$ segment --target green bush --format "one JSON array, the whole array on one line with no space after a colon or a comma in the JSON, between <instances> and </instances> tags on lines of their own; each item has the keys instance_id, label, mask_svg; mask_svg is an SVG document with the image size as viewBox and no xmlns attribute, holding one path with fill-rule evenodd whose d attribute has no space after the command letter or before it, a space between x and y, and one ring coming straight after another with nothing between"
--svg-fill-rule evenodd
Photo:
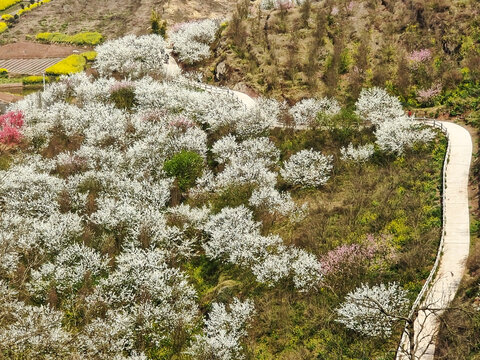
<instances>
[{"instance_id":1,"label":"green bush","mask_svg":"<svg viewBox=\"0 0 480 360\"><path fill-rule=\"evenodd\" d=\"M44 42L53 43L65 43L77 45L97 45L103 40L103 36L97 32L84 32L72 35L69 35L61 33L52 33L46 32L37 34L35 38L40 41Z\"/></svg>"},{"instance_id":2,"label":"green bush","mask_svg":"<svg viewBox=\"0 0 480 360\"><path fill-rule=\"evenodd\" d=\"M43 76L26 76L28 77L24 77L22 80L23 85L30 85L39 84L43 84ZM49 77L45 77L45 82L48 83L51 81Z\"/></svg>"},{"instance_id":3,"label":"green bush","mask_svg":"<svg viewBox=\"0 0 480 360\"><path fill-rule=\"evenodd\" d=\"M118 109L132 109L135 104L136 105L134 88L131 86L126 86L128 87L123 87L113 91L110 94L110 98Z\"/></svg>"},{"instance_id":4,"label":"green bush","mask_svg":"<svg viewBox=\"0 0 480 360\"><path fill-rule=\"evenodd\" d=\"M195 181L203 173L204 162L202 157L198 154L194 152L184 150L176 154L169 160L164 163L163 169L168 176L176 177L180 190L185 191L189 188L194 185Z\"/></svg>"},{"instance_id":5,"label":"green bush","mask_svg":"<svg viewBox=\"0 0 480 360\"><path fill-rule=\"evenodd\" d=\"M8 70L4 68L0 68L0 78L2 77L6 77L8 74Z\"/></svg>"}]
</instances>

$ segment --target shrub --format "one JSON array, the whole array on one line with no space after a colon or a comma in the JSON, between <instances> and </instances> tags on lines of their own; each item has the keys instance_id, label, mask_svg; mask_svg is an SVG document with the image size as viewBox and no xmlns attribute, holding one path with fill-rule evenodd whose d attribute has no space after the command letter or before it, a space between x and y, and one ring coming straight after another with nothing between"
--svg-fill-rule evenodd
<instances>
[{"instance_id":1,"label":"shrub","mask_svg":"<svg viewBox=\"0 0 480 360\"><path fill-rule=\"evenodd\" d=\"M4 68L0 68L0 77L6 77L8 74L8 70Z\"/></svg>"},{"instance_id":2,"label":"shrub","mask_svg":"<svg viewBox=\"0 0 480 360\"><path fill-rule=\"evenodd\" d=\"M128 82L119 82L113 86L110 90L110 98L118 109L132 109L135 104L135 95L134 88L132 84Z\"/></svg>"},{"instance_id":3,"label":"shrub","mask_svg":"<svg viewBox=\"0 0 480 360\"><path fill-rule=\"evenodd\" d=\"M8 145L18 144L21 140L22 136L20 130L23 125L23 113L20 111L14 112L12 111L0 116L0 143Z\"/></svg>"},{"instance_id":4,"label":"shrub","mask_svg":"<svg viewBox=\"0 0 480 360\"><path fill-rule=\"evenodd\" d=\"M14 18L15 17L10 14L5 14L1 16L1 19L6 21L9 22L13 20Z\"/></svg>"},{"instance_id":5,"label":"shrub","mask_svg":"<svg viewBox=\"0 0 480 360\"><path fill-rule=\"evenodd\" d=\"M0 11L2 11L22 1L23 0L0 0Z\"/></svg>"},{"instance_id":6,"label":"shrub","mask_svg":"<svg viewBox=\"0 0 480 360\"><path fill-rule=\"evenodd\" d=\"M66 43L78 45L97 45L103 40L103 36L97 32L83 32L72 35L69 35L61 33L52 33L46 32L44 33L40 33L36 35L36 39L43 42L56 43Z\"/></svg>"},{"instance_id":7,"label":"shrub","mask_svg":"<svg viewBox=\"0 0 480 360\"><path fill-rule=\"evenodd\" d=\"M183 192L195 184L195 180L200 177L203 171L203 167L204 163L202 157L197 153L189 151L182 151L176 154L169 160L165 162L163 169L169 176L176 177L179 187Z\"/></svg>"},{"instance_id":8,"label":"shrub","mask_svg":"<svg viewBox=\"0 0 480 360\"><path fill-rule=\"evenodd\" d=\"M95 60L97 56L97 52L93 51L86 51L88 52L83 52L81 55L88 61L90 62Z\"/></svg>"},{"instance_id":9,"label":"shrub","mask_svg":"<svg viewBox=\"0 0 480 360\"><path fill-rule=\"evenodd\" d=\"M0 33L2 33L8 29L8 25L4 22L0 22Z\"/></svg>"},{"instance_id":10,"label":"shrub","mask_svg":"<svg viewBox=\"0 0 480 360\"><path fill-rule=\"evenodd\" d=\"M83 71L86 64L86 58L80 55L71 55L56 64L46 69L46 74L51 75L65 75L69 74Z\"/></svg>"},{"instance_id":11,"label":"shrub","mask_svg":"<svg viewBox=\"0 0 480 360\"><path fill-rule=\"evenodd\" d=\"M43 82L43 76L26 76L28 77L24 77L22 80L23 85L29 85L38 84L42 84ZM45 82L48 83L50 82L50 78L49 77L45 77Z\"/></svg>"}]
</instances>

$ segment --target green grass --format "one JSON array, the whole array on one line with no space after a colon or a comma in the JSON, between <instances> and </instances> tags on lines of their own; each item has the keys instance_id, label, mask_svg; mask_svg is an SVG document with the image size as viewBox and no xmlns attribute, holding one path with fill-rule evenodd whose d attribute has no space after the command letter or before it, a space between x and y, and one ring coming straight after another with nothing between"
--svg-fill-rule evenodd
<instances>
[{"instance_id":1,"label":"green grass","mask_svg":"<svg viewBox=\"0 0 480 360\"><path fill-rule=\"evenodd\" d=\"M4 78L0 77L0 84L9 84L18 83L22 83L23 78L21 77Z\"/></svg>"}]
</instances>

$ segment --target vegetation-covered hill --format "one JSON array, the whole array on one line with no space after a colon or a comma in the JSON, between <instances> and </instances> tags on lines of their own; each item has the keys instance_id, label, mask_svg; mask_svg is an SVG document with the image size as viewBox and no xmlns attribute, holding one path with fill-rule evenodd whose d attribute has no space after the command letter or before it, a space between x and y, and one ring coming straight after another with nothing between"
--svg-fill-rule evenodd
<instances>
[{"instance_id":1,"label":"vegetation-covered hill","mask_svg":"<svg viewBox=\"0 0 480 360\"><path fill-rule=\"evenodd\" d=\"M260 98L248 106L226 91L211 93L181 78L174 82L161 79L167 68L163 60L165 41L158 35L130 36L98 46L95 66L101 77L89 77L82 72L49 85L42 93L27 96L0 118L0 352L0 358L158 360L163 359L208 360L269 359L393 359L403 325L380 316L364 320L372 311L360 311L356 327L345 319L355 313L344 298L356 289L385 284L403 297L380 299L389 306L398 299L404 314L428 275L438 245L441 215L438 189L446 142L443 137L406 117L399 101L379 88L362 91L354 112L329 99L309 100L287 110L276 100ZM276 126L289 116L304 130Z\"/></svg>"},{"instance_id":2,"label":"vegetation-covered hill","mask_svg":"<svg viewBox=\"0 0 480 360\"><path fill-rule=\"evenodd\" d=\"M367 86L381 86L400 96L405 103L412 107L429 107L440 103L447 104L455 115L471 109L478 109L480 70L480 5L479 1L410 0L398 1L388 0L318 1L308 0L301 5L291 6L293 2L283 1L262 1L263 8L260 3L241 2L231 21L214 47L215 56L201 67L207 79L213 82L216 74L223 84L233 86L241 82L259 93L287 99L294 102L304 97L330 95L350 102L356 98L361 88ZM269 3L275 6L271 9L265 9Z\"/></svg>"}]
</instances>

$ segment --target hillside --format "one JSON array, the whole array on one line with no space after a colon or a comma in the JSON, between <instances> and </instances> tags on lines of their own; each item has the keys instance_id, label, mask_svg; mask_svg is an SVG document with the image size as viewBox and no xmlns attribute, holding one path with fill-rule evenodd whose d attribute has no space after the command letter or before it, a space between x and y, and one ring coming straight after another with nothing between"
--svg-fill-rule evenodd
<instances>
[{"instance_id":1,"label":"hillside","mask_svg":"<svg viewBox=\"0 0 480 360\"><path fill-rule=\"evenodd\" d=\"M404 324L386 317L363 318L372 312L360 309L356 317L347 296L369 286L403 315L425 282L435 257L442 223L439 190L446 143L443 135L406 117L398 99L377 88L361 92L355 113L332 100L308 101L313 110L300 106L289 108L272 99L249 99L248 104L234 93L219 89L210 91L182 77L163 79L168 66L158 59L158 52L166 53L166 42L157 35L112 40L97 48L96 68L101 77L90 77L81 72L48 85L43 92L26 96L0 117L0 296L0 355L6 358L159 360L164 359L205 360L270 359L392 359ZM285 126L289 116L297 127ZM358 326L352 326L352 313Z\"/></svg>"},{"instance_id":2,"label":"hillside","mask_svg":"<svg viewBox=\"0 0 480 360\"><path fill-rule=\"evenodd\" d=\"M480 5L479 1L446 1L440 0L418 1L411 0L397 1L305 1L302 6L281 6L267 10L260 8L258 3L248 9L248 5L240 6L213 48L215 56L198 67L204 74L206 80L230 86L246 86L258 93L285 99L292 103L304 97L317 96L334 96L348 103L355 99L362 87L375 86L385 87L400 97L405 104L411 107L429 107L440 104L448 104L455 114L475 109L477 102L468 98L478 96L480 90L465 89L465 84L478 82L480 78L480 30L479 23Z\"/></svg>"},{"instance_id":3,"label":"hillside","mask_svg":"<svg viewBox=\"0 0 480 360\"><path fill-rule=\"evenodd\" d=\"M24 41L26 36L44 32L60 32L73 34L82 31L97 31L101 33L107 38L111 39L130 33L137 34L148 33L150 28L150 18L152 9L156 9L169 24L200 18L213 17L223 17L230 13L234 4L233 0L190 1L184 0L177 1L165 0L133 0L99 1L59 0L52 0L51 2L24 15L15 27L0 35L0 42Z\"/></svg>"},{"instance_id":4,"label":"hillside","mask_svg":"<svg viewBox=\"0 0 480 360\"><path fill-rule=\"evenodd\" d=\"M406 0L239 0L202 1L131 0L83 2L76 0L53 0L22 16L15 26L0 35L0 42L17 42L42 31L72 34L82 31L99 31L106 41L95 49L86 73L68 66L61 77L13 105L0 119L0 359L213 360L394 359L408 312L431 272L444 226L442 168L448 147L445 133L411 116L409 110L433 115L464 117L475 129L480 129L480 1ZM453 308L445 314L437 353L440 358L458 360L478 355L480 257L478 209L475 205L471 228L473 243L467 274ZM149 34L151 10L156 9L168 23L167 40L156 34L122 37L126 34ZM476 183L480 178L480 161L475 164ZM468 220L460 230L467 237ZM179 75L177 63L189 74ZM201 18L218 18L196 22L184 21Z\"/></svg>"}]
</instances>

